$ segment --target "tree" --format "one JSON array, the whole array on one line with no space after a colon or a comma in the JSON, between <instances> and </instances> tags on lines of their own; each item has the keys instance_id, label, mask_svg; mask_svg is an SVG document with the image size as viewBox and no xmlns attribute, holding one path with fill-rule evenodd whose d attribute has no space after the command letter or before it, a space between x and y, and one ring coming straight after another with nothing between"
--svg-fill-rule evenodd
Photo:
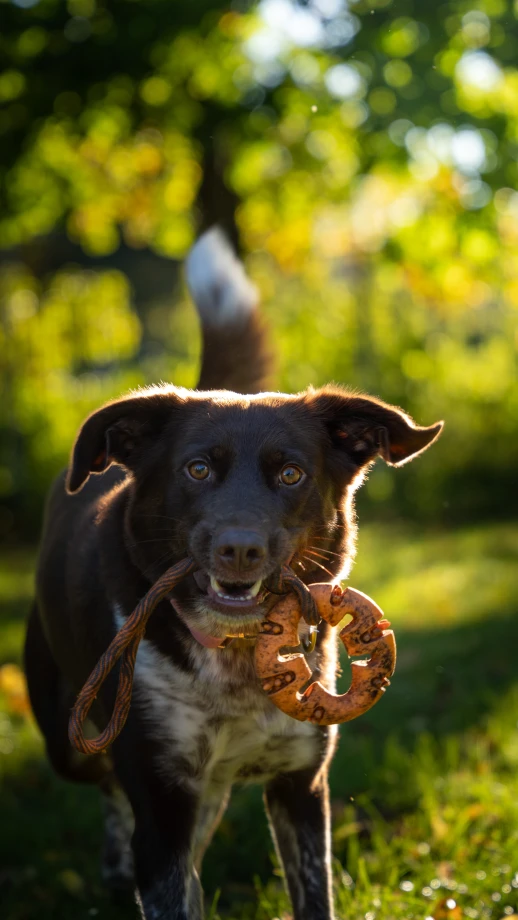
<instances>
[{"instance_id":1,"label":"tree","mask_svg":"<svg viewBox=\"0 0 518 920\"><path fill-rule=\"evenodd\" d=\"M98 261L123 246L181 259L199 227L222 221L240 247L263 292L281 347L283 387L294 388L332 378L369 389L406 407L425 422L447 414L448 432L435 456L400 479L407 505L436 513L440 495L462 508L506 506L518 452L513 423L517 405L515 315L518 299L518 203L515 147L518 134L518 27L513 5L505 0L451 0L438 6L404 0L346 3L342 0L263 0L258 4L217 5L204 0L174 5L166 0L19 2L2 4L4 69L0 75L2 211L0 245L23 264L36 240L63 232ZM9 428L32 461L22 475L12 458L4 462L19 497L30 470L41 469L41 430L49 431L44 478L65 457L68 428L88 408L126 383L143 381L154 372L116 348L109 359L81 343L79 359L45 368L29 359L26 347L0 359L13 396ZM3 282L3 324L10 338L33 336L65 276L40 282L11 267ZM139 339L124 277L99 275L95 284L118 285L121 342L131 341L135 357ZM192 355L192 327L180 309L175 318L181 368ZM17 372L40 396L37 410L21 398ZM384 496L389 485L381 472L372 479L371 497ZM70 410L69 391L81 378L84 398ZM57 390L60 412L69 407L58 437L55 419ZM90 323L99 297L95 292L83 318ZM78 316L77 298L65 296L65 309ZM53 354L69 353L61 338ZM83 383L90 371L98 383Z\"/></svg>"}]
</instances>

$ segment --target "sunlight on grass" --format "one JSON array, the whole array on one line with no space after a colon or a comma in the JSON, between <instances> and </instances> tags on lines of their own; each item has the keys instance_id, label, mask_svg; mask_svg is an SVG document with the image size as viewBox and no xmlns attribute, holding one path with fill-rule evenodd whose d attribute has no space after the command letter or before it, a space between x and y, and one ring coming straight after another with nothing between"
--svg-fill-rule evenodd
<instances>
[{"instance_id":1,"label":"sunlight on grass","mask_svg":"<svg viewBox=\"0 0 518 920\"><path fill-rule=\"evenodd\" d=\"M384 700L363 718L342 727L340 744L332 769L335 870L337 916L355 920L462 920L501 920L518 910L518 679L515 650L518 642L518 533L504 524L425 535L410 529L370 525L362 529L351 584L373 596L392 621L398 641L398 668ZM0 837L0 859L7 868L5 910L11 920L35 916L44 920L101 916L107 920L134 916L132 906L112 906L100 887L98 865L100 822L96 791L67 785L54 778L43 759L43 748L27 706L20 663L24 618L30 601L32 558L23 552L5 560L0 571L0 755L2 782L1 803L4 833ZM210 920L288 920L291 915L278 875L267 854L271 851L257 789L237 792L208 856L204 873Z\"/></svg>"},{"instance_id":2,"label":"sunlight on grass","mask_svg":"<svg viewBox=\"0 0 518 920\"><path fill-rule=\"evenodd\" d=\"M424 538L417 530L398 534L389 526L360 528L357 562L353 569L350 584L374 596L397 630L399 624L411 625L412 629L441 627L515 609L517 592L518 528L510 525L479 526L462 531L441 532Z\"/></svg>"}]
</instances>

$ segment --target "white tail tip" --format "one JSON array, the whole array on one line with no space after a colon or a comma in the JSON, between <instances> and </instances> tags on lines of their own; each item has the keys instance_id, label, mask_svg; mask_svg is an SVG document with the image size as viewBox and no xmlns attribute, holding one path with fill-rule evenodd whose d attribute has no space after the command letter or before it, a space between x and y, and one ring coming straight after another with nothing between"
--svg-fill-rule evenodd
<instances>
[{"instance_id":1,"label":"white tail tip","mask_svg":"<svg viewBox=\"0 0 518 920\"><path fill-rule=\"evenodd\" d=\"M246 318L255 307L258 300L258 291L246 274L244 267L237 257L221 228L214 227L201 236L191 250L186 261L186 277L188 286L202 321L205 325L222 327Z\"/></svg>"}]
</instances>

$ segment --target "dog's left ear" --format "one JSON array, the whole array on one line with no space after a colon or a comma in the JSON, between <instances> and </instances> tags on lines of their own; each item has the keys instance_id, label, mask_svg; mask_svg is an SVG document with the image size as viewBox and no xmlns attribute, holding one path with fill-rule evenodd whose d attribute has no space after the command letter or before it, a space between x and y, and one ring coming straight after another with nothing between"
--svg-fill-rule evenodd
<instances>
[{"instance_id":1,"label":"dog's left ear","mask_svg":"<svg viewBox=\"0 0 518 920\"><path fill-rule=\"evenodd\" d=\"M73 449L67 477L67 490L70 494L79 491L92 473L102 473L114 462L132 471L153 444L157 442L163 430L172 417L175 407L184 402L172 387L151 387L140 395L131 395L109 403L89 416L80 430Z\"/></svg>"},{"instance_id":2,"label":"dog's left ear","mask_svg":"<svg viewBox=\"0 0 518 920\"><path fill-rule=\"evenodd\" d=\"M380 455L387 464L400 466L414 458L430 446L439 436L443 427L442 421L428 427L420 427L401 409L370 397L351 394L334 387L326 387L308 398L310 407L326 425L332 443L343 452L359 467L364 466Z\"/></svg>"}]
</instances>

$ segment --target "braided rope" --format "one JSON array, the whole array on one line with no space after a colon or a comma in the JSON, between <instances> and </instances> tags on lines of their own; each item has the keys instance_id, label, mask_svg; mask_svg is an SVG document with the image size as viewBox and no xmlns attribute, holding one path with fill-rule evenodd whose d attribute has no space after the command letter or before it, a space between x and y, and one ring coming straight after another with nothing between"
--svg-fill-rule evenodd
<instances>
[{"instance_id":1,"label":"braided rope","mask_svg":"<svg viewBox=\"0 0 518 920\"><path fill-rule=\"evenodd\" d=\"M130 709L135 662L139 644L144 634L149 617L159 602L187 575L197 566L190 558L186 558L169 569L157 580L127 619L97 663L80 692L70 715L68 733L71 744L84 754L96 754L104 752L120 733L126 722ZM95 739L86 739L83 728L89 711L104 681L119 659L121 659L116 697L112 714L106 728ZM308 624L317 625L321 617L309 589L287 566L283 566L278 574L270 579L272 593L284 594L291 590L296 594L302 615Z\"/></svg>"},{"instance_id":2,"label":"braided rope","mask_svg":"<svg viewBox=\"0 0 518 920\"><path fill-rule=\"evenodd\" d=\"M272 593L285 594L291 591L296 595L300 607L301 615L310 626L316 626L320 621L321 617L313 597L308 586L301 581L288 566L283 566L279 572L270 577L267 586Z\"/></svg>"},{"instance_id":3,"label":"braided rope","mask_svg":"<svg viewBox=\"0 0 518 920\"><path fill-rule=\"evenodd\" d=\"M79 694L70 716L68 732L70 742L83 754L94 754L104 752L120 733L127 719L130 706L135 662L139 644L144 634L149 617L159 602L188 574L194 569L195 565L191 559L187 558L168 569L154 584L127 619L97 663ZM116 698L112 715L105 729L94 739L87 739L84 734L83 727L91 706L107 676L121 657L121 661Z\"/></svg>"}]
</instances>

